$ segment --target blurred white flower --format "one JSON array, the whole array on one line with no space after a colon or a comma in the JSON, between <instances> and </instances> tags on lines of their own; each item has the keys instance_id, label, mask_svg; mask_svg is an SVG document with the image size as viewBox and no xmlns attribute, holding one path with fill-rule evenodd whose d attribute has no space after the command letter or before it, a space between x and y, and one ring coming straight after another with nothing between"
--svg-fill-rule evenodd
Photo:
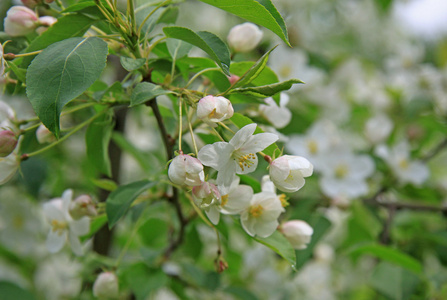
<instances>
[{"instance_id":1,"label":"blurred white flower","mask_svg":"<svg viewBox=\"0 0 447 300\"><path fill-rule=\"evenodd\" d=\"M286 192L293 192L297 191L304 186L305 182L304 177L312 176L313 170L313 166L308 160L300 156L284 155L270 162L269 170L270 178L271 180L279 190Z\"/></svg>"},{"instance_id":2,"label":"blurred white flower","mask_svg":"<svg viewBox=\"0 0 447 300\"><path fill-rule=\"evenodd\" d=\"M9 155L5 157L0 157L0 184L6 183L8 181L14 176L19 167L20 163L20 159L17 155L17 154L13 152Z\"/></svg>"},{"instance_id":3,"label":"blurred white flower","mask_svg":"<svg viewBox=\"0 0 447 300\"><path fill-rule=\"evenodd\" d=\"M233 181L235 174L245 174L253 172L256 168L258 163L258 159L256 153L263 150L274 142L279 138L275 135L270 133L261 133L253 135L256 129L256 124L252 123L240 129L229 142L217 142L213 144L204 146L198 153L198 159L205 165L213 168L218 171L217 180L217 184L225 187L229 187Z\"/></svg>"},{"instance_id":4,"label":"blurred white flower","mask_svg":"<svg viewBox=\"0 0 447 300\"><path fill-rule=\"evenodd\" d=\"M378 114L367 120L365 127L364 132L369 141L370 141L374 144L380 143L386 140L390 134L394 126L393 122L386 115L382 114Z\"/></svg>"},{"instance_id":5,"label":"blurred white flower","mask_svg":"<svg viewBox=\"0 0 447 300\"><path fill-rule=\"evenodd\" d=\"M60 253L58 254L52 255L47 259L42 262L40 262L34 274L34 280L36 288L39 292L43 294L46 300L50 300L71 299L78 298L81 288L82 280L80 276L82 268L82 265L74 260L70 259L68 255L64 253Z\"/></svg>"},{"instance_id":6,"label":"blurred white flower","mask_svg":"<svg viewBox=\"0 0 447 300\"><path fill-rule=\"evenodd\" d=\"M41 124L36 131L36 136L37 140L40 144L49 143L56 141L56 138L52 132L46 127L42 124Z\"/></svg>"},{"instance_id":7,"label":"blurred white flower","mask_svg":"<svg viewBox=\"0 0 447 300\"><path fill-rule=\"evenodd\" d=\"M42 16L44 17L39 17L38 22L38 26L39 26L36 30L36 31L38 34L42 34L44 32L51 26L58 21L57 20L57 19L51 16Z\"/></svg>"},{"instance_id":8,"label":"blurred white flower","mask_svg":"<svg viewBox=\"0 0 447 300\"><path fill-rule=\"evenodd\" d=\"M391 149L384 145L380 145L376 147L375 152L378 156L384 159L394 173L402 183L411 183L417 185L421 184L428 179L430 173L428 168L422 161L416 160L411 160L410 153L409 145L406 141L402 141Z\"/></svg>"},{"instance_id":9,"label":"blurred white flower","mask_svg":"<svg viewBox=\"0 0 447 300\"><path fill-rule=\"evenodd\" d=\"M8 10L6 18L4 20L4 30L9 36L13 37L26 35L33 32L36 27L38 23L38 18L34 11L24 6L13 6Z\"/></svg>"},{"instance_id":10,"label":"blurred white flower","mask_svg":"<svg viewBox=\"0 0 447 300\"><path fill-rule=\"evenodd\" d=\"M48 234L46 244L47 248L51 253L55 253L61 250L67 240L69 241L71 248L76 255L82 255L83 253L82 246L78 237L89 233L90 219L87 217L83 217L78 220L74 220L69 213L69 209L72 199L73 192L70 189L63 192L62 198L57 198L53 199L48 202L43 204L43 211L47 219L51 226L50 230Z\"/></svg>"},{"instance_id":11,"label":"blurred white flower","mask_svg":"<svg viewBox=\"0 0 447 300\"><path fill-rule=\"evenodd\" d=\"M286 237L293 247L293 248L298 250L307 248L307 244L309 244L311 240L311 236L313 235L313 228L309 224L304 221L298 220L291 220L281 224L280 229L281 233Z\"/></svg>"},{"instance_id":12,"label":"blurred white flower","mask_svg":"<svg viewBox=\"0 0 447 300\"><path fill-rule=\"evenodd\" d=\"M228 119L232 117L234 112L231 102L227 99L221 96L217 97L211 96L213 95L209 95L201 99L200 99L197 105L197 118L201 120L209 125L213 127L218 126L214 123Z\"/></svg>"},{"instance_id":13,"label":"blurred white flower","mask_svg":"<svg viewBox=\"0 0 447 300\"><path fill-rule=\"evenodd\" d=\"M204 176L203 165L198 159L191 156L190 155L180 154L173 159L169 165L168 174L169 177L172 182L179 185L196 186L201 185L204 180Z\"/></svg>"},{"instance_id":14,"label":"blurred white flower","mask_svg":"<svg viewBox=\"0 0 447 300\"><path fill-rule=\"evenodd\" d=\"M98 298L103 299L114 299L118 298L119 294L118 277L112 272L101 272L98 276L93 285L93 295Z\"/></svg>"},{"instance_id":15,"label":"blurred white flower","mask_svg":"<svg viewBox=\"0 0 447 300\"><path fill-rule=\"evenodd\" d=\"M292 117L292 113L290 111L286 106L289 101L289 96L285 93L280 93L280 102L279 106L273 98L269 97L264 100L267 105L261 104L259 107L260 112L274 127L278 128L282 128L286 126L290 123Z\"/></svg>"},{"instance_id":16,"label":"blurred white flower","mask_svg":"<svg viewBox=\"0 0 447 300\"><path fill-rule=\"evenodd\" d=\"M263 33L255 24L246 22L242 24L234 26L230 31L227 38L228 43L232 49L237 52L248 52L254 49L259 43L263 37Z\"/></svg>"},{"instance_id":17,"label":"blurred white flower","mask_svg":"<svg viewBox=\"0 0 447 300\"><path fill-rule=\"evenodd\" d=\"M357 197L367 194L369 190L366 180L375 170L374 162L371 157L364 155L356 155L347 149L340 147L327 154L322 158L321 167L322 176L320 180L320 185L324 193L328 196L333 198L344 197L351 199Z\"/></svg>"},{"instance_id":18,"label":"blurred white flower","mask_svg":"<svg viewBox=\"0 0 447 300\"><path fill-rule=\"evenodd\" d=\"M225 214L238 214L247 207L249 203L253 196L253 190L251 186L247 185L239 185L240 179L237 175L235 178L229 188L218 186L220 192L221 198L220 211Z\"/></svg>"}]
</instances>

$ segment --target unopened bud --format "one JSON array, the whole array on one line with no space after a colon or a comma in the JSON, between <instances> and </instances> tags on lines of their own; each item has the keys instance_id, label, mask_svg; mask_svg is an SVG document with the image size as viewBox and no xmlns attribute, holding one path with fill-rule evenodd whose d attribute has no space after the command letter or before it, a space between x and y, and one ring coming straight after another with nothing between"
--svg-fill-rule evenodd
<instances>
[{"instance_id":1,"label":"unopened bud","mask_svg":"<svg viewBox=\"0 0 447 300\"><path fill-rule=\"evenodd\" d=\"M56 139L56 138L52 132L47 129L48 128L43 125L40 125L36 131L36 135L37 141L41 144L54 142Z\"/></svg>"},{"instance_id":2,"label":"unopened bud","mask_svg":"<svg viewBox=\"0 0 447 300\"><path fill-rule=\"evenodd\" d=\"M219 256L214 262L216 271L219 273L221 273L227 269L228 269L229 266L227 262L224 260L222 256Z\"/></svg>"},{"instance_id":3,"label":"unopened bud","mask_svg":"<svg viewBox=\"0 0 447 300\"><path fill-rule=\"evenodd\" d=\"M258 45L262 38L263 33L256 25L247 22L233 27L230 31L227 38L229 44L231 48L238 52L248 52L254 49Z\"/></svg>"},{"instance_id":4,"label":"unopened bud","mask_svg":"<svg viewBox=\"0 0 447 300\"><path fill-rule=\"evenodd\" d=\"M192 190L192 193L195 199L198 206L202 208L206 208L217 203L220 203L221 199L221 197L218 189L217 186L211 183L207 182L203 182L200 186L194 186Z\"/></svg>"},{"instance_id":5,"label":"unopened bud","mask_svg":"<svg viewBox=\"0 0 447 300\"><path fill-rule=\"evenodd\" d=\"M92 199L89 195L82 195L78 197L72 202L71 201L69 212L73 219L77 220L85 216L87 216L92 217L97 215L96 206Z\"/></svg>"},{"instance_id":6,"label":"unopened bud","mask_svg":"<svg viewBox=\"0 0 447 300\"><path fill-rule=\"evenodd\" d=\"M240 79L240 77L236 75L232 75L228 77L230 84L233 85Z\"/></svg>"},{"instance_id":7,"label":"unopened bud","mask_svg":"<svg viewBox=\"0 0 447 300\"><path fill-rule=\"evenodd\" d=\"M33 32L36 27L38 23L38 18L34 11L24 6L13 6L8 10L7 15L4 21L4 30L8 35L13 37L18 36L23 36Z\"/></svg>"},{"instance_id":8,"label":"unopened bud","mask_svg":"<svg viewBox=\"0 0 447 300\"><path fill-rule=\"evenodd\" d=\"M280 227L280 230L285 237L286 237L293 247L295 249L303 249L307 248L307 244L311 241L311 237L313 233L313 228L305 222L300 220L292 220L282 224Z\"/></svg>"},{"instance_id":9,"label":"unopened bud","mask_svg":"<svg viewBox=\"0 0 447 300\"><path fill-rule=\"evenodd\" d=\"M3 130L5 131L0 131L0 157L5 157L12 153L16 147L17 143L17 138L15 134L12 131L8 130Z\"/></svg>"},{"instance_id":10,"label":"unopened bud","mask_svg":"<svg viewBox=\"0 0 447 300\"><path fill-rule=\"evenodd\" d=\"M44 16L39 18L39 23L40 27L37 28L36 31L39 34L41 34L48 29L48 27L52 26L53 24L57 22L57 19L51 16Z\"/></svg>"},{"instance_id":11,"label":"unopened bud","mask_svg":"<svg viewBox=\"0 0 447 300\"><path fill-rule=\"evenodd\" d=\"M173 159L169 167L168 171L168 175L171 181L176 184L181 185L196 186L200 185L204 179L204 175L203 166L199 160L189 155L181 154Z\"/></svg>"},{"instance_id":12,"label":"unopened bud","mask_svg":"<svg viewBox=\"0 0 447 300\"><path fill-rule=\"evenodd\" d=\"M234 110L230 101L222 96L217 97L211 96L213 95L209 95L199 100L197 107L197 118L200 119L208 124L214 127L218 125L214 124L230 118L234 115Z\"/></svg>"},{"instance_id":13,"label":"unopened bud","mask_svg":"<svg viewBox=\"0 0 447 300\"><path fill-rule=\"evenodd\" d=\"M118 298L119 294L118 279L116 275L112 272L104 272L99 274L93 285L93 295L98 298L110 299L110 298L114 299Z\"/></svg>"}]
</instances>

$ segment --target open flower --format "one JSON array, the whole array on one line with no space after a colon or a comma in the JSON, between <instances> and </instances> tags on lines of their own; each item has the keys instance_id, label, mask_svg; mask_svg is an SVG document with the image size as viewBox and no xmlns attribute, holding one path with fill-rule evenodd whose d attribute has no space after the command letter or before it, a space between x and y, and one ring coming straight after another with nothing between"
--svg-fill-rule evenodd
<instances>
[{"instance_id":1,"label":"open flower","mask_svg":"<svg viewBox=\"0 0 447 300\"><path fill-rule=\"evenodd\" d=\"M277 188L285 192L293 192L297 191L304 186L305 181L304 178L312 175L313 171L313 166L308 160L303 157L299 156L284 155L278 158L271 162L269 170L270 178Z\"/></svg>"},{"instance_id":2,"label":"open flower","mask_svg":"<svg viewBox=\"0 0 447 300\"><path fill-rule=\"evenodd\" d=\"M173 159L169 167L168 171L168 175L171 181L176 184L180 185L197 186L201 185L204 178L203 166L199 160L189 155L181 154Z\"/></svg>"},{"instance_id":3,"label":"open flower","mask_svg":"<svg viewBox=\"0 0 447 300\"><path fill-rule=\"evenodd\" d=\"M246 208L249 204L253 196L253 190L251 186L247 185L239 185L240 179L237 175L235 178L229 188L226 188L219 186L219 191L221 195L221 200L220 209L221 213L228 214L238 214Z\"/></svg>"},{"instance_id":4,"label":"open flower","mask_svg":"<svg viewBox=\"0 0 447 300\"><path fill-rule=\"evenodd\" d=\"M276 128L282 128L288 125L291 120L292 115L290 111L286 106L289 101L289 96L285 93L280 93L280 101L279 106L272 97L267 98L263 101L265 101L266 105L262 104L259 107L260 113Z\"/></svg>"},{"instance_id":5,"label":"open flower","mask_svg":"<svg viewBox=\"0 0 447 300\"><path fill-rule=\"evenodd\" d=\"M55 253L61 250L68 238L72 251L77 255L82 255L83 252L81 244L78 237L84 235L89 232L90 221L88 217L83 217L78 220L73 220L69 212L69 209L73 193L71 189L64 191L62 198L58 198L51 200L43 205L43 211L51 226L51 228L48 234L46 243L48 251Z\"/></svg>"},{"instance_id":6,"label":"open flower","mask_svg":"<svg viewBox=\"0 0 447 300\"><path fill-rule=\"evenodd\" d=\"M240 129L229 142L217 142L213 144L204 146L198 153L198 157L202 164L212 167L218 171L217 180L217 184L225 187L229 187L233 181L235 174L246 174L252 172L256 169L258 162L256 152L261 151L276 141L278 138L275 134L267 133L261 133L253 135L256 128L256 124L252 123Z\"/></svg>"},{"instance_id":7,"label":"open flower","mask_svg":"<svg viewBox=\"0 0 447 300\"><path fill-rule=\"evenodd\" d=\"M215 123L231 118L233 116L234 110L230 101L224 97L218 96L220 97L216 97L209 95L198 101L197 107L197 118L203 121L213 127L217 126Z\"/></svg>"},{"instance_id":8,"label":"open flower","mask_svg":"<svg viewBox=\"0 0 447 300\"><path fill-rule=\"evenodd\" d=\"M267 191L263 191L254 195L251 200L248 207L240 214L242 226L247 233L252 236L268 237L275 231L279 224L277 219L281 213L285 211L278 196L275 193Z\"/></svg>"},{"instance_id":9,"label":"open flower","mask_svg":"<svg viewBox=\"0 0 447 300\"><path fill-rule=\"evenodd\" d=\"M307 248L307 244L310 243L311 237L313 233L312 227L307 223L303 221L299 220L293 220L285 222L281 225L280 230L284 236L288 239L288 241L292 244L293 248L298 250Z\"/></svg>"}]
</instances>

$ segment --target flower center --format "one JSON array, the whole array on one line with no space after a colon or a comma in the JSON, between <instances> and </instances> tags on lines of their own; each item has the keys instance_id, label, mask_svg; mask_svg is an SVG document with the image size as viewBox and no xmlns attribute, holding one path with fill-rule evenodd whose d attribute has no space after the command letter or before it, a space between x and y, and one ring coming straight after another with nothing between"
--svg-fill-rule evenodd
<instances>
[{"instance_id":1,"label":"flower center","mask_svg":"<svg viewBox=\"0 0 447 300\"><path fill-rule=\"evenodd\" d=\"M242 171L246 170L245 169L245 168L249 168L255 163L251 160L254 160L256 157L254 153L249 153L247 154L237 153L238 152L234 153L234 157Z\"/></svg>"},{"instance_id":2,"label":"flower center","mask_svg":"<svg viewBox=\"0 0 447 300\"><path fill-rule=\"evenodd\" d=\"M22 216L18 215L16 217L15 215L12 221L12 224L14 228L18 229L22 229L24 224L24 220Z\"/></svg>"},{"instance_id":3,"label":"flower center","mask_svg":"<svg viewBox=\"0 0 447 300\"><path fill-rule=\"evenodd\" d=\"M341 179L343 179L347 175L349 170L347 166L343 164L339 165L338 165L335 170L335 177Z\"/></svg>"},{"instance_id":4,"label":"flower center","mask_svg":"<svg viewBox=\"0 0 447 300\"><path fill-rule=\"evenodd\" d=\"M216 108L214 108L208 116L210 119L216 117L217 111L216 113Z\"/></svg>"},{"instance_id":5,"label":"flower center","mask_svg":"<svg viewBox=\"0 0 447 300\"><path fill-rule=\"evenodd\" d=\"M229 198L228 194L221 196L221 206L224 207L228 202L228 196Z\"/></svg>"},{"instance_id":6,"label":"flower center","mask_svg":"<svg viewBox=\"0 0 447 300\"><path fill-rule=\"evenodd\" d=\"M289 204L287 200L287 198L285 194L282 194L278 196L279 199L281 203L282 207L286 207L290 205Z\"/></svg>"},{"instance_id":7,"label":"flower center","mask_svg":"<svg viewBox=\"0 0 447 300\"><path fill-rule=\"evenodd\" d=\"M399 161L399 167L405 170L408 169L409 165L409 164L408 160L404 159L403 159Z\"/></svg>"},{"instance_id":8,"label":"flower center","mask_svg":"<svg viewBox=\"0 0 447 300\"><path fill-rule=\"evenodd\" d=\"M264 209L261 205L257 205L255 206L251 206L249 210L249 212L252 216L257 218L258 217L262 215Z\"/></svg>"},{"instance_id":9,"label":"flower center","mask_svg":"<svg viewBox=\"0 0 447 300\"><path fill-rule=\"evenodd\" d=\"M67 222L60 221L56 220L52 220L51 223L53 233L54 232L58 232L59 235L61 235L65 229L66 229L68 225Z\"/></svg>"},{"instance_id":10,"label":"flower center","mask_svg":"<svg viewBox=\"0 0 447 300\"><path fill-rule=\"evenodd\" d=\"M311 154L316 154L318 150L318 145L316 141L312 140L308 141L307 145L308 149Z\"/></svg>"},{"instance_id":11,"label":"flower center","mask_svg":"<svg viewBox=\"0 0 447 300\"><path fill-rule=\"evenodd\" d=\"M292 68L288 65L284 65L284 67L283 65L279 71L280 76L284 78L289 77L290 77L291 71L292 73Z\"/></svg>"}]
</instances>

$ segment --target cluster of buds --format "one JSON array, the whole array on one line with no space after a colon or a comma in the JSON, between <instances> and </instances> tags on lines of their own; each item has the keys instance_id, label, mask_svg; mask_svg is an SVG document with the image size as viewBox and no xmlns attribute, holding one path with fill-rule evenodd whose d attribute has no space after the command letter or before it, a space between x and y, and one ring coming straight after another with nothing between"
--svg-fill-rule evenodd
<instances>
[{"instance_id":1,"label":"cluster of buds","mask_svg":"<svg viewBox=\"0 0 447 300\"><path fill-rule=\"evenodd\" d=\"M27 7L23 6L13 6L8 10L7 15L4 21L4 29L7 34L12 37L23 36L27 35L35 31L40 34L57 21L54 17L48 16L44 16L39 18L35 12ZM30 4L36 1L29 1Z\"/></svg>"}]
</instances>

